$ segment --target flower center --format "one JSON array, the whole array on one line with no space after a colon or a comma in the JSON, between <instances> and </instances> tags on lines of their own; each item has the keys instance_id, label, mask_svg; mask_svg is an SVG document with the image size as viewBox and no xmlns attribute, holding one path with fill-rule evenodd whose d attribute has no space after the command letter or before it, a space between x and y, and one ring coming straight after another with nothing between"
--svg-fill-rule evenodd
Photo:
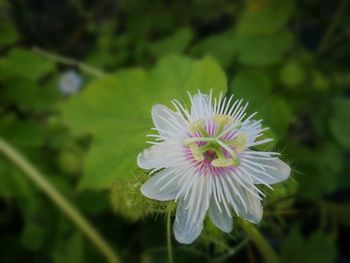
<instances>
[{"instance_id":1,"label":"flower center","mask_svg":"<svg viewBox=\"0 0 350 263\"><path fill-rule=\"evenodd\" d=\"M231 116L227 115L215 115L212 120L207 121L203 119L197 120L191 125L189 130L192 137L185 139L184 143L190 150L195 161L210 163L213 167L224 167L237 166L240 164L240 160L237 155L246 149L247 139L246 134L234 131L241 127L241 122L233 120Z\"/></svg>"}]
</instances>

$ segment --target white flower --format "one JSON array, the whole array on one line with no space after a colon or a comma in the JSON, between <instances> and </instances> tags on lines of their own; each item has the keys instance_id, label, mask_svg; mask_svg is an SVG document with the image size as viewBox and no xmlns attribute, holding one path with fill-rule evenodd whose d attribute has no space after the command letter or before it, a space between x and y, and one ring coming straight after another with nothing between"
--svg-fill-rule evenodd
<instances>
[{"instance_id":1,"label":"white flower","mask_svg":"<svg viewBox=\"0 0 350 263\"><path fill-rule=\"evenodd\" d=\"M152 115L155 129L160 134L150 134L155 140L154 145L139 154L137 160L138 166L144 169L154 169L151 173L155 173L141 188L142 193L149 198L162 201L173 200L177 202L176 218L173 227L175 237L178 242L188 244L193 242L200 234L203 228L203 221L206 214L218 228L225 232L232 232L232 216L236 215L253 223L257 223L261 220L263 211L261 201L264 194L256 185L261 184L271 188L271 185L287 179L290 173L290 167L276 157L279 153L255 151L251 148L268 142L272 139L258 139L262 134L261 120L257 121L251 119L255 113L247 117L245 112L248 103L242 106L242 99L231 104L233 97L225 98L221 94L218 100L209 95L199 93L194 96L189 95L192 104L190 112L176 100L171 101L176 111L173 111L162 105L155 105L152 110Z\"/></svg>"},{"instance_id":2,"label":"white flower","mask_svg":"<svg viewBox=\"0 0 350 263\"><path fill-rule=\"evenodd\" d=\"M69 70L62 74L61 78L60 76L59 85L59 89L63 94L68 95L74 94L78 92L80 90L82 82L81 76L75 71L73 70Z\"/></svg>"}]
</instances>

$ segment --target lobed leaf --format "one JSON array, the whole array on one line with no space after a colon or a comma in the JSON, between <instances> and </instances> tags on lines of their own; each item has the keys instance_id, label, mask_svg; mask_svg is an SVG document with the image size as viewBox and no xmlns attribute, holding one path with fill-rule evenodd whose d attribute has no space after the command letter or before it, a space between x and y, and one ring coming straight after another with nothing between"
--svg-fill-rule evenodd
<instances>
[{"instance_id":1,"label":"lobed leaf","mask_svg":"<svg viewBox=\"0 0 350 263\"><path fill-rule=\"evenodd\" d=\"M90 134L95 138L84 164L84 174L80 182L80 189L101 189L109 187L123 175L129 174L136 169L136 157L138 153L147 147L145 135L149 133L152 126L150 116L152 105L159 103L170 106L170 100L176 98L183 102L187 100L187 91L194 93L198 91L207 92L212 89L215 96L220 92L225 92L227 86L225 74L214 60L208 57L198 61L185 57L173 55L162 59L154 69L148 72L141 69L133 69L121 71L91 82L83 92L60 105L59 109L65 122L75 134Z\"/></svg>"}]
</instances>

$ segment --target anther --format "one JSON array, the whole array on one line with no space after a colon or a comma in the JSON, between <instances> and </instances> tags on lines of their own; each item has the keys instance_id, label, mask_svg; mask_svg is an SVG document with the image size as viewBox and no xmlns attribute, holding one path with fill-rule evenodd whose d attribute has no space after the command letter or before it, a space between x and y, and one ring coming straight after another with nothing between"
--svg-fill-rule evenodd
<instances>
[{"instance_id":1,"label":"anther","mask_svg":"<svg viewBox=\"0 0 350 263\"><path fill-rule=\"evenodd\" d=\"M214 122L218 125L217 132L217 134L221 133L225 126L228 125L232 124L233 120L231 116L229 115L217 115L213 117Z\"/></svg>"},{"instance_id":2,"label":"anther","mask_svg":"<svg viewBox=\"0 0 350 263\"><path fill-rule=\"evenodd\" d=\"M234 146L235 150L236 153L240 153L244 151L246 149L247 141L247 135L243 133L239 133L233 140L226 141L225 144Z\"/></svg>"},{"instance_id":3,"label":"anther","mask_svg":"<svg viewBox=\"0 0 350 263\"><path fill-rule=\"evenodd\" d=\"M227 158L221 159L223 158L217 158L219 159L215 159L211 161L211 165L215 167L228 167L233 165L232 159L231 158Z\"/></svg>"},{"instance_id":4,"label":"anther","mask_svg":"<svg viewBox=\"0 0 350 263\"><path fill-rule=\"evenodd\" d=\"M241 122L237 120L233 120L231 124L231 125L221 132L222 133L217 132L218 135L215 137L220 138L226 134L227 134L233 131L233 130L241 128L242 124Z\"/></svg>"},{"instance_id":5,"label":"anther","mask_svg":"<svg viewBox=\"0 0 350 263\"><path fill-rule=\"evenodd\" d=\"M213 165L215 167L225 167L236 166L240 165L240 159L238 158L219 158L211 161L211 165Z\"/></svg>"},{"instance_id":6,"label":"anther","mask_svg":"<svg viewBox=\"0 0 350 263\"><path fill-rule=\"evenodd\" d=\"M193 134L197 133L195 132L200 132L202 136L208 136L208 134L204 127L205 127L205 121L204 119L200 119L191 124L190 129L189 127L189 131Z\"/></svg>"},{"instance_id":7,"label":"anther","mask_svg":"<svg viewBox=\"0 0 350 263\"><path fill-rule=\"evenodd\" d=\"M189 148L192 154L194 159L197 161L203 161L204 159L203 151L201 149L196 143L191 143L189 146Z\"/></svg>"}]
</instances>

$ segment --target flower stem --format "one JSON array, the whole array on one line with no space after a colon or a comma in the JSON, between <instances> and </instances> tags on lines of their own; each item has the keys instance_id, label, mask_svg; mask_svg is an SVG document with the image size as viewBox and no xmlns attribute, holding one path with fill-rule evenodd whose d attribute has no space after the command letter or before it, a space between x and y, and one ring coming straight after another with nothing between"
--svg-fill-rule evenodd
<instances>
[{"instance_id":1,"label":"flower stem","mask_svg":"<svg viewBox=\"0 0 350 263\"><path fill-rule=\"evenodd\" d=\"M54 202L71 221L75 224L106 258L108 262L112 263L116 263L120 262L119 258L112 249L103 238L97 231L77 209L73 207L39 171L31 164L13 147L0 137L0 152L5 156L12 162L32 181Z\"/></svg>"},{"instance_id":2,"label":"flower stem","mask_svg":"<svg viewBox=\"0 0 350 263\"><path fill-rule=\"evenodd\" d=\"M240 224L242 228L253 242L258 249L260 251L265 262L270 263L279 263L280 261L278 256L267 241L261 234L254 225L248 222L242 220L241 219Z\"/></svg>"},{"instance_id":3,"label":"flower stem","mask_svg":"<svg viewBox=\"0 0 350 263\"><path fill-rule=\"evenodd\" d=\"M60 63L67 65L74 66L78 67L81 71L83 71L93 76L97 77L101 77L105 75L105 74L106 73L99 69L94 68L79 61L75 60L74 59L58 55L52 53L44 50L34 46L33 51L34 52L44 57L54 61Z\"/></svg>"},{"instance_id":4,"label":"flower stem","mask_svg":"<svg viewBox=\"0 0 350 263\"><path fill-rule=\"evenodd\" d=\"M173 257L172 244L171 227L171 212L168 212L167 215L167 243L168 257L169 263L173 263Z\"/></svg>"}]
</instances>

